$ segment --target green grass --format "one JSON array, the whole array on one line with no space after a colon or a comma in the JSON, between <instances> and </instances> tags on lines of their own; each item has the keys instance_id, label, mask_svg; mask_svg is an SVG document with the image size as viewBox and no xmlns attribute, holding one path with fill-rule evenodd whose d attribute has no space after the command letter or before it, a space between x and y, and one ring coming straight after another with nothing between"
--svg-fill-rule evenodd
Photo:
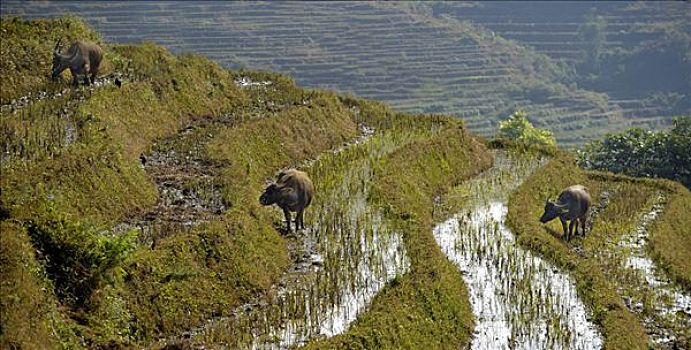
<instances>
[{"instance_id":1,"label":"green grass","mask_svg":"<svg viewBox=\"0 0 691 350\"><path fill-rule=\"evenodd\" d=\"M466 146L476 150L481 158L484 148L473 140L458 122L437 115L424 118L396 114L383 104L331 93L296 88L292 79L274 73L226 71L210 61L195 55L176 56L153 44L108 47L114 70L127 78L121 90L110 85L93 90L80 88L60 98L31 102L26 107L3 110L3 130L10 130L4 145L9 152L3 158L0 202L3 214L25 238L21 249L3 250L3 267L10 266L8 280L25 273L28 283L7 285L6 294L13 304L3 304L3 346L32 347L33 341L46 348L98 347L107 344L142 346L153 340L197 327L212 315L226 315L232 308L266 291L289 264L286 242L274 228L277 211L259 206L257 199L265 180L282 167L296 166L357 136L359 122L401 137L405 131L449 129L433 140L417 142L413 147L419 168L414 178L431 177L422 195L410 183L400 184L414 201L439 192L446 183L460 180L451 169L471 167ZM230 209L225 214L188 232L167 232L154 249L139 244L134 230L116 238L102 233L120 220L147 211L158 199L157 189L139 162L139 155L153 150L157 141L172 137L187 125L201 126L190 140L199 140L205 131L214 137L201 150L201 158L219 169L215 181ZM466 342L472 323L455 324L453 320L470 316L466 298L456 293L463 288L457 271L443 259L426 226L414 221L404 223L426 247L421 260L432 260L433 271L418 272L435 283L419 297L409 293L420 288L417 277L407 277L401 296L416 302L422 318L428 305L436 305L434 313L446 320L415 323L415 332L425 332L437 326L456 343ZM3 21L15 42L34 41L48 48L51 41L28 29L33 21ZM238 89L233 81L241 76L273 83L265 88ZM54 310L31 327L15 321L38 309ZM383 169L402 166L408 155L400 154ZM73 142L63 142L68 121L74 129ZM15 91L49 88L35 84L28 87L17 85ZM31 260L31 270L10 261ZM45 23L68 30L65 20ZM41 69L21 73L23 77L40 76ZM31 248L41 253L32 261ZM48 320L59 326L46 330ZM194 145L179 145L181 152ZM428 151L436 155L425 161ZM444 157L453 155L450 165ZM384 178L402 171L398 168ZM408 244L415 247L415 237ZM429 215L419 208L422 217Z\"/></svg>"},{"instance_id":2,"label":"green grass","mask_svg":"<svg viewBox=\"0 0 691 350\"><path fill-rule=\"evenodd\" d=\"M466 288L457 268L446 259L434 240L431 230L433 223L433 198L460 182L491 166L491 157L484 146L467 133L462 124L450 123L438 133L428 139L416 141L384 158L374 171L375 179L373 193L370 200L384 209L386 216L404 236L404 244L411 263L410 272L394 280L375 297L369 310L360 316L347 332L326 340L313 341L305 348L347 348L351 349L388 348L457 348L469 344L474 322Z\"/></svg>"},{"instance_id":3,"label":"green grass","mask_svg":"<svg viewBox=\"0 0 691 350\"><path fill-rule=\"evenodd\" d=\"M51 283L46 277L42 266L35 256L35 249L25 228L15 222L3 221L0 225L2 233L2 244L0 244L0 293L2 297L0 301L0 324L2 324L2 334L0 334L0 345L7 349L43 349L58 348L63 344L76 344L76 339L70 332L68 322L60 312L59 305L55 296L43 291L51 288Z\"/></svg>"},{"instance_id":4,"label":"green grass","mask_svg":"<svg viewBox=\"0 0 691 350\"><path fill-rule=\"evenodd\" d=\"M687 213L691 213L691 192L679 183L668 181L660 181L667 192L667 201L664 210L659 218L655 221L650 229L650 250L653 257L658 263L676 282L684 287L687 291L691 290L691 219Z\"/></svg>"},{"instance_id":5,"label":"green grass","mask_svg":"<svg viewBox=\"0 0 691 350\"><path fill-rule=\"evenodd\" d=\"M359 122L375 128L378 137L387 138L398 147L375 162L370 203L380 208L398 232L404 232L404 243L411 262L411 272L392 281L345 334L308 344L309 348L456 348L469 344L473 323L467 292L457 268L447 260L432 237L434 197L490 166L491 158L485 145L470 134L460 121L440 115L420 116L396 113L384 104L323 91L298 88L291 78L275 73L226 70L206 58L190 54L174 55L151 42L137 45L106 46L109 69L126 77L123 87L105 86L94 90L79 88L57 98L30 102L26 107L2 109L3 154L0 184L2 302L0 348L92 348L109 346L144 347L159 339L174 336L198 327L213 316L226 316L237 306L253 299L270 289L290 264L286 240L275 228L281 216L274 208L261 207L257 200L266 179L272 178L279 169L302 164L357 137ZM510 210L509 216L523 244L538 251L575 274L585 301L595 310L596 321L604 326L608 348L634 347L642 329L635 317L627 311L599 266L573 253L567 245L525 217L539 216L544 195L553 195L567 183L583 181L596 193L613 179L577 170L569 157L547 149L556 159L530 179L511 199L529 206ZM116 223L149 211L159 198L156 186L138 158L158 148L161 141L172 142L179 153L195 151L203 163L214 166L213 182L231 209L190 230L165 232L154 248L140 243L135 230L112 237L108 232ZM38 90L60 92L67 82L51 83L45 78L48 62L14 68L32 54L49 52L56 37L99 39L97 35L76 18L27 21L2 18L3 50L12 50L11 63L2 62L2 103ZM652 250L658 261L683 285L691 281L688 262L688 229L689 192L670 182L650 182L645 186L657 186L668 193L667 209L651 229ZM347 152L334 158L334 167L315 169L315 177L333 185L349 163L364 154ZM233 81L241 77L272 83L263 88L238 88ZM191 136L180 136L191 125Z\"/></svg>"},{"instance_id":6,"label":"green grass","mask_svg":"<svg viewBox=\"0 0 691 350\"><path fill-rule=\"evenodd\" d=\"M232 306L268 288L288 265L286 243L273 228L273 216L255 202L264 178L278 169L334 147L356 134L356 125L337 98L327 93L315 93L295 87L292 79L274 73L231 72L206 59L193 55L176 56L153 44L108 47L110 56L117 58L114 69L128 77L121 90L109 85L92 91L80 89L57 100L36 101L21 109L3 109L3 130L16 130L6 142L15 152L3 155L0 204L4 216L29 229L32 244L40 251L37 265L51 287L33 284L24 292L58 302L66 321L66 334L53 335L53 347L62 340L66 347L80 347L82 341L92 347L112 342L124 344L146 343L153 338L194 327L214 313L228 312ZM145 211L157 201L156 187L139 163L139 155L152 149L156 140L173 136L187 124L211 119L222 137L236 137L230 130L251 132L255 138L245 139L244 148L258 151L248 156L229 154L220 170L230 177L220 183L227 197L241 196L244 206L236 206L218 220L187 234L172 233L153 250L146 246L131 247L137 241L133 234L111 238L100 233L125 217ZM52 38L30 29L34 27L60 28L74 37L83 37L81 22L71 20L43 21L3 20L3 30L7 30L9 43L33 42L49 50ZM26 90L47 89L43 84L20 85L15 82L40 78L44 68L10 73L13 79L3 80L3 90L22 94ZM252 190L235 193L234 164L249 160L256 163L254 178L238 175ZM55 112L66 107L75 127L75 141L64 145L54 133L66 126ZM238 89L233 81L240 75L273 82L267 89ZM30 346L22 332L3 332L2 343ZM16 311L23 316L33 304L17 287L8 291L8 298L18 298L27 309ZM287 154L276 148L259 148L267 139L292 146ZM9 261L22 251L6 251ZM41 281L36 271L23 271ZM311 96L313 102L296 107ZM294 129L286 131L280 125L291 125ZM24 135L36 135L30 143ZM4 84L16 84L9 91ZM14 328L4 321L3 328ZM316 120L320 129L312 129Z\"/></svg>"},{"instance_id":7,"label":"green grass","mask_svg":"<svg viewBox=\"0 0 691 350\"><path fill-rule=\"evenodd\" d=\"M541 225L537 219L542 213L545 198L553 198L564 188L572 184L581 183L590 189L593 198L598 198L599 189L589 182L586 173L578 169L571 157L560 154L524 182L510 197L507 221L518 237L519 244L539 253L559 267L567 270L575 277L579 294L593 312L594 321L602 327L606 349L647 349L647 337L638 319L626 307L616 292L615 287L601 269L594 262L579 256L559 237L554 237L553 232L562 233L553 221L547 229Z\"/></svg>"},{"instance_id":8,"label":"green grass","mask_svg":"<svg viewBox=\"0 0 691 350\"><path fill-rule=\"evenodd\" d=\"M509 205L508 222L519 237L519 243L543 255L558 266L567 270L575 277L579 294L593 311L594 321L602 327L605 338L605 349L644 349L648 347L648 338L639 319L627 309L616 291L617 287L635 294L638 288L626 273L619 272L620 261L615 259L617 255L612 245L633 228L639 215L648 208L657 190L667 197L667 203L662 215L655 222L650 230L651 250L653 256L683 285L691 264L688 259L681 260L687 252L689 217L679 213L688 207L688 191L680 185L666 180L648 180L581 170L575 164L575 160L567 154L557 153L551 161L527 180L510 198ZM593 229L585 239L577 238L568 244L561 239L561 225L556 220L543 227L537 219L542 213L545 198L554 198L564 187L580 183L587 187L596 203L604 190L611 192L611 203L596 217ZM585 257L575 253L573 246L583 247Z\"/></svg>"}]
</instances>

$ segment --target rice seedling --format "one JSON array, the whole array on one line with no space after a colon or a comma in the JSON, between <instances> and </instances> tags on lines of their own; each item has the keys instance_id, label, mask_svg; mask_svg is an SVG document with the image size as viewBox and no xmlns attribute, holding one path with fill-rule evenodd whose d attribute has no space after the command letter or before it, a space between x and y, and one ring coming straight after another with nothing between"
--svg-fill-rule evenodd
<instances>
[{"instance_id":1,"label":"rice seedling","mask_svg":"<svg viewBox=\"0 0 691 350\"><path fill-rule=\"evenodd\" d=\"M504 224L507 207L507 194L517 187L522 181L543 164L544 160L524 156L499 153L495 155L495 166L481 176L468 182L459 192L469 194L467 206L459 213L435 227L435 238L450 259L458 265L470 290L472 306L478 321L471 345L472 349L518 348L592 349L602 347L602 337L597 328L590 321L589 312L578 297L573 279L545 261L517 245L512 233Z\"/></svg>"}]
</instances>

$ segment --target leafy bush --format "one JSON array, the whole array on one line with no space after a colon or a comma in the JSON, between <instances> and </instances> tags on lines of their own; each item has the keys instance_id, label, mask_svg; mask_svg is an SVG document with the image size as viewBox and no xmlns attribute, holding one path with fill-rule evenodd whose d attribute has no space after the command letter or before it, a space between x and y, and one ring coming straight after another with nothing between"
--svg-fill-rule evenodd
<instances>
[{"instance_id":1,"label":"leafy bush","mask_svg":"<svg viewBox=\"0 0 691 350\"><path fill-rule=\"evenodd\" d=\"M689 151L691 147L691 117L685 116L674 119L673 126L669 131L654 132L635 127L620 133L608 133L603 140L592 141L579 152L579 165L585 168L611 171L617 173L622 173L632 176L660 177L682 182L686 187L691 187L691 155Z\"/></svg>"},{"instance_id":2,"label":"leafy bush","mask_svg":"<svg viewBox=\"0 0 691 350\"><path fill-rule=\"evenodd\" d=\"M499 138L511 140L521 144L530 145L555 145L556 142L553 135L550 131L536 128L533 126L527 118L526 113L522 111L516 111L506 120L499 122Z\"/></svg>"},{"instance_id":3,"label":"leafy bush","mask_svg":"<svg viewBox=\"0 0 691 350\"><path fill-rule=\"evenodd\" d=\"M60 299L70 305L80 307L85 305L92 291L100 287L102 283L110 283L121 276L123 272L120 266L125 260L136 248L136 231L131 231L126 234L114 237L107 237L99 234L97 229L57 211L49 203L43 217L28 225L28 233L32 241L46 261L46 270L54 282L57 294Z\"/></svg>"}]
</instances>

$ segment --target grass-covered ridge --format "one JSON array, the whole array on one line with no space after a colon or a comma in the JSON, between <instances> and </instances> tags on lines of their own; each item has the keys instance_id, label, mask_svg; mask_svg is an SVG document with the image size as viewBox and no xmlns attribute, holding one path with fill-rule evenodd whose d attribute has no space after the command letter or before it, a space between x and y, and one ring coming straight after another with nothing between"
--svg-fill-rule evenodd
<instances>
[{"instance_id":1,"label":"grass-covered ridge","mask_svg":"<svg viewBox=\"0 0 691 350\"><path fill-rule=\"evenodd\" d=\"M92 347L112 341L119 343L147 343L151 338L193 326L212 313L221 312L268 287L288 264L285 243L272 226L273 219L252 200L265 178L278 169L335 147L356 134L357 125L338 98L327 93L311 92L295 87L290 78L270 73L231 72L206 59L193 55L176 56L153 44L108 47L109 53L117 58L114 70L126 78L121 90L110 84L96 89L77 89L55 97L20 105L2 106L4 142L1 208L3 218L16 224L3 226L3 247L6 235L17 235L17 249L3 249L3 271L7 265L8 280L3 279L3 295L19 303L3 304L3 344L43 348L79 347L79 337ZM277 156L274 148L218 161L228 181L218 181L225 198L241 198L246 207L234 206L223 216L190 233L168 232L155 249L139 245L135 231L111 238L107 232L118 221L146 210L158 200L157 188L140 164L140 154L150 152L156 140L174 136L182 127L212 119L214 127L203 129L233 140L237 133L252 133L243 146L255 151L268 141L292 145L289 152ZM28 28L37 27L72 38L91 38L82 22L72 19L49 21L2 20L8 42L37 42L37 50L50 52L53 37ZM38 308L56 310L59 304L64 313L48 313L49 321L60 323L49 335L32 338L25 335L33 329L14 321ZM4 84L43 79L43 66L38 69L11 72L12 80L3 80L3 92L22 94L27 89L47 90L43 85L18 86L5 90ZM239 89L234 81L241 76L272 83L267 89ZM23 270L34 282L14 278L18 259L28 260L32 270ZM252 174L235 174L235 162L253 161ZM245 192L235 193L234 176L253 186ZM69 142L54 135L62 130L69 130ZM280 128L281 124L296 128L286 131ZM213 155L207 155L209 163L217 160Z\"/></svg>"},{"instance_id":2,"label":"grass-covered ridge","mask_svg":"<svg viewBox=\"0 0 691 350\"><path fill-rule=\"evenodd\" d=\"M346 332L332 338L312 340L306 348L456 348L469 346L475 324L461 272L443 255L432 234L440 198L448 190L491 166L489 147L513 147L501 141L485 145L458 119L440 115L398 114L383 104L325 91L299 88L291 78L275 73L226 70L207 58L192 54L175 55L154 43L105 45L109 70L124 80L120 89L105 79L102 86L72 89L45 81L48 66L6 71L10 88L1 103L0 254L0 348L131 348L184 347L201 339L206 347L233 343L234 329L204 335L205 324L233 317L237 311L280 288L280 278L295 264L290 239L281 233L281 211L260 206L257 200L267 180L286 167L305 168L314 179L318 194L305 219L310 225L313 213L330 205L326 192L343 195L335 190L367 178L366 199L402 237L411 270L388 283ZM667 181L643 180L577 169L571 156L556 150L526 147L525 152L542 152L554 158L512 194L508 218L521 244L541 254L576 277L580 294L604 332L607 349L647 348L646 329L637 314L630 312L622 296L644 299L650 293L630 287L636 277L620 271L621 256L608 244L636 225L638 217L662 193L665 209L649 228L651 256L680 284L689 289L691 274L688 230L691 193L681 185ZM537 222L544 199L572 183L585 183L597 201L606 193L609 201L599 209L591 235L568 242L559 239L560 226L552 222L546 229ZM31 21L3 18L3 33L14 47L25 41L38 51L49 50L55 37L45 33L98 40L98 35L75 18ZM367 177L352 177L348 170L366 170ZM191 197L203 214L184 206ZM374 134L363 138L363 130L374 130Z\"/></svg>"},{"instance_id":3,"label":"grass-covered ridge","mask_svg":"<svg viewBox=\"0 0 691 350\"><path fill-rule=\"evenodd\" d=\"M649 341L642 318L631 312L621 295L634 298L650 298L638 279L621 267L626 264L626 258L616 243L637 226L642 214L649 209L659 192L667 199L662 215L650 227L650 253L670 275L687 288L689 260L681 260L688 250L688 228L691 224L687 215L680 214L680 210L688 209L689 191L679 184L664 180L646 180L582 170L577 167L574 158L567 154L558 152L547 165L532 176L510 197L508 221L517 234L519 243L541 254L558 266L568 271L575 277L579 294L593 312L594 321L602 327L607 349L647 349ZM543 227L537 220L542 213L545 198L554 198L564 188L574 184L584 184L589 190L594 202L595 215L592 229L585 238L577 238L567 243L561 237L561 225L556 220ZM642 315L647 315L653 309L645 309Z\"/></svg>"},{"instance_id":4,"label":"grass-covered ridge","mask_svg":"<svg viewBox=\"0 0 691 350\"><path fill-rule=\"evenodd\" d=\"M50 75L53 48L58 39L62 38L63 43L79 39L102 43L101 35L76 18L66 17L55 20L40 20L26 21L17 17L11 17L3 16L0 26L3 39L0 48L0 55L5 58L0 63L0 73L4 77L0 83L0 104L5 104L16 98L40 91L54 91L61 88L60 84L51 82ZM105 61L102 73L107 73L110 67L109 63Z\"/></svg>"}]
</instances>

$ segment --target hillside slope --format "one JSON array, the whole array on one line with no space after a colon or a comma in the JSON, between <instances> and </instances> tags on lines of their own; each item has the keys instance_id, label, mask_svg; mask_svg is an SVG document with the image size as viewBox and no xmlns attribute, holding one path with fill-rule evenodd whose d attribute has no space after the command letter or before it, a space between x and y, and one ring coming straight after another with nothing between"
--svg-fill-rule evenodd
<instances>
[{"instance_id":1,"label":"hillside slope","mask_svg":"<svg viewBox=\"0 0 691 350\"><path fill-rule=\"evenodd\" d=\"M462 117L471 129L484 135L492 134L498 119L504 118L518 108L526 109L531 119L537 126L553 130L560 143L571 146L599 136L608 130L620 130L632 124L658 128L669 123L672 111L660 101L651 101L653 110L624 96L612 102L607 95L577 88L570 76L574 68L519 43L503 39L499 31L492 32L467 22L465 17L439 16L429 4L331 3L312 2L308 3L254 2L210 3L158 2L107 4L81 1L78 5L56 2L36 4L28 7L16 2L3 2L3 11L30 17L62 14L68 12L80 15L101 31L109 41L124 43L151 39L176 51L194 51L205 55L231 68L269 69L290 74L302 85L334 89L388 102L399 111L446 113ZM469 5L446 4L463 8Z\"/></svg>"},{"instance_id":2,"label":"hillside slope","mask_svg":"<svg viewBox=\"0 0 691 350\"><path fill-rule=\"evenodd\" d=\"M608 94L611 98L610 102L621 107L623 116L635 124L650 128L656 128L670 122L665 116L688 113L691 109L691 34L691 10L685 2L603 2L582 1L568 3L516 2L502 3L498 2L463 4L448 2L439 2L432 5L433 14L450 15L460 20L469 20L503 37L533 48L538 52L565 63L574 68L577 73L570 79L583 88Z\"/></svg>"},{"instance_id":3,"label":"hillside slope","mask_svg":"<svg viewBox=\"0 0 691 350\"><path fill-rule=\"evenodd\" d=\"M372 156L360 149L335 154L347 141L356 145L366 126L377 130L373 140L392 139L397 153L377 163L377 182L383 186L411 162L419 170L410 176L430 178L427 191L406 187L421 205L449 184L483 170L491 156L457 119L444 116L411 116L393 112L386 105L296 86L290 77L272 73L226 70L210 60L193 54L175 55L155 44L111 45L104 43L109 74L92 87L67 88L66 81L50 82L47 74L50 61L41 59L35 66L15 71L16 64L38 54L47 55L57 36L99 38L98 34L74 18L29 21L2 18L3 49L14 53L12 65L0 66L4 93L1 109L2 150L0 210L2 220L0 342L1 348L83 348L156 347L159 340L183 338L208 322L232 316L246 303L261 301L285 272L299 263L301 258L292 247L304 238L283 234L277 210L261 207L257 201L266 180L285 167L306 167L314 177L319 192L328 190L358 158ZM424 277L445 276L426 284L411 274L412 283L390 286L391 293L412 295L420 318L429 321L405 324L410 342L440 347L444 341L460 346L468 342L473 320L458 272L441 259L434 243L418 246L417 241L430 242L431 234L408 215L391 215L396 226L414 228L415 235L405 239L406 250L414 251L414 271ZM425 162L447 162L443 155L452 153L451 166L429 174ZM316 215L328 196L320 192L308 215ZM444 330L445 338L415 336L431 329ZM386 305L405 311L404 300L395 299ZM424 150L409 159L402 150ZM324 154L333 155L332 163L321 164ZM112 83L117 75L123 81L121 88ZM423 208L415 208L425 219L429 213ZM394 345L395 336L390 334L387 341Z\"/></svg>"}]
</instances>

